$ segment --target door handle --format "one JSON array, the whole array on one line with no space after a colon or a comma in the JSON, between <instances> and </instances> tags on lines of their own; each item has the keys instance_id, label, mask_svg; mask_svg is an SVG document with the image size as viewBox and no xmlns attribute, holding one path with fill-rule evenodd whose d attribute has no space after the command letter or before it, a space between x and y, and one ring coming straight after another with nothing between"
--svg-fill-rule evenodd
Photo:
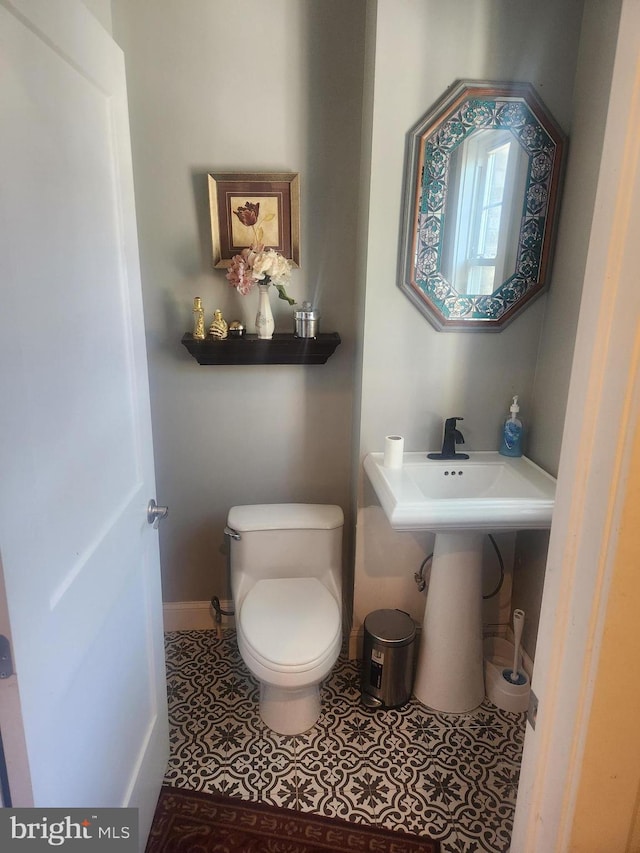
<instances>
[{"instance_id":1,"label":"door handle","mask_svg":"<svg viewBox=\"0 0 640 853\"><path fill-rule=\"evenodd\" d=\"M153 525L154 529L157 529L160 522L162 520L168 515L168 507L164 506L158 506L153 498L148 502L147 513L147 520L150 525Z\"/></svg>"}]
</instances>

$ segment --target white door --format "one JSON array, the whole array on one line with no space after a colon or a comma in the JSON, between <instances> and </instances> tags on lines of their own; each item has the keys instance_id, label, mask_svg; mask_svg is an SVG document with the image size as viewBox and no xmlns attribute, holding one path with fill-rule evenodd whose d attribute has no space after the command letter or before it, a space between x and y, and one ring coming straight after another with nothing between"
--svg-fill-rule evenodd
<instances>
[{"instance_id":1,"label":"white door","mask_svg":"<svg viewBox=\"0 0 640 853\"><path fill-rule=\"evenodd\" d=\"M147 524L146 507L155 490L146 362L123 56L118 47L78 0L0 0L0 545L34 805L68 807L139 806L142 834L146 835L165 768L168 746L157 531Z\"/></svg>"}]
</instances>

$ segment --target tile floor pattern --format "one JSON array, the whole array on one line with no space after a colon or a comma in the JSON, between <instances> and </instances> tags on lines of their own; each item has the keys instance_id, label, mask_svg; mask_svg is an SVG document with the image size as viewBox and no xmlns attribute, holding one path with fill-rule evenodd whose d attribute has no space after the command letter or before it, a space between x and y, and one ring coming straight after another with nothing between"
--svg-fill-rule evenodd
<instances>
[{"instance_id":1,"label":"tile floor pattern","mask_svg":"<svg viewBox=\"0 0 640 853\"><path fill-rule=\"evenodd\" d=\"M183 788L219 792L232 796L430 836L442 841L442 853L502 853L509 848L525 725L524 715L503 712L487 701L475 713L451 715L431 711L414 699L400 709L370 710L360 706L359 663L342 655L321 689L323 712L313 729L299 736L281 736L264 726L258 714L258 686L239 656L234 631L226 630L220 640L213 631L185 631L166 633L166 647L171 751L165 783Z\"/></svg>"}]
</instances>

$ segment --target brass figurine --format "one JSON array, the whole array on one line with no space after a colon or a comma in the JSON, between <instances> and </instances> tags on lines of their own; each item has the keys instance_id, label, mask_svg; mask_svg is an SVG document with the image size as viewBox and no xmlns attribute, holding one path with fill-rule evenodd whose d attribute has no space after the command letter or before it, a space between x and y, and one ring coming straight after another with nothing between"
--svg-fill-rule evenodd
<instances>
[{"instance_id":1,"label":"brass figurine","mask_svg":"<svg viewBox=\"0 0 640 853\"><path fill-rule=\"evenodd\" d=\"M214 313L214 317L209 330L209 334L215 338L221 340L226 339L228 334L228 325L223 317L220 309L216 309Z\"/></svg>"},{"instance_id":2,"label":"brass figurine","mask_svg":"<svg viewBox=\"0 0 640 853\"><path fill-rule=\"evenodd\" d=\"M205 331L204 311L200 297L195 297L193 307L194 320L193 337L196 340L204 340L206 336Z\"/></svg>"}]
</instances>

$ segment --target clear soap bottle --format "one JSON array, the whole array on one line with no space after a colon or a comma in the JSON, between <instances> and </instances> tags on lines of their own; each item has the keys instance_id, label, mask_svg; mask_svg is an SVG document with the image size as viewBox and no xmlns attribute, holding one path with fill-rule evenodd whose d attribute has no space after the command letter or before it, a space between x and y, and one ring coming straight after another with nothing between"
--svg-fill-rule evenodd
<instances>
[{"instance_id":1,"label":"clear soap bottle","mask_svg":"<svg viewBox=\"0 0 640 853\"><path fill-rule=\"evenodd\" d=\"M519 412L518 399L517 394L513 399L510 409L510 417L505 420L503 427L501 445L499 449L499 453L504 456L513 457L520 457L523 453L522 447L523 429L523 425L521 420L517 416Z\"/></svg>"}]
</instances>

